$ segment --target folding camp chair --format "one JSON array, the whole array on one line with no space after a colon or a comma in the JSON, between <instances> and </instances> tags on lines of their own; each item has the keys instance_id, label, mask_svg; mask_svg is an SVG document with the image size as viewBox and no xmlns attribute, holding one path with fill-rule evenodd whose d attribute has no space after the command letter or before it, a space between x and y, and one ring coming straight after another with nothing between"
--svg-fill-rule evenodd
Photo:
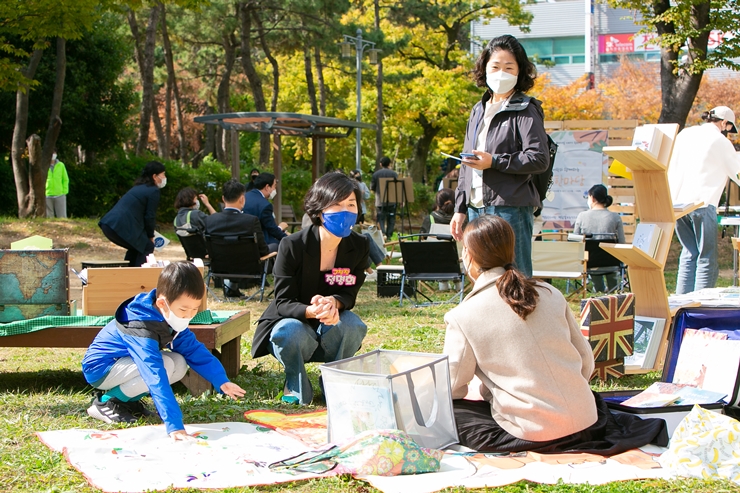
<instances>
[{"instance_id":1,"label":"folding camp chair","mask_svg":"<svg viewBox=\"0 0 740 493\"><path fill-rule=\"evenodd\" d=\"M244 301L249 301L259 293L260 303L263 299L268 269L268 259L275 257L278 253L271 253L261 258L256 237L252 235L233 236L207 235L205 237L208 252L211 260L210 269L206 277L205 282L208 289L217 300L221 301L210 287L210 279L253 279L259 283L259 289Z\"/></svg>"},{"instance_id":2,"label":"folding camp chair","mask_svg":"<svg viewBox=\"0 0 740 493\"><path fill-rule=\"evenodd\" d=\"M616 286L607 290L607 293L622 291L625 287L625 268L623 263L607 251L599 247L599 243L617 243L618 239L616 233L601 233L597 234L587 234L585 240L585 249L588 254L587 267L588 276L616 274L619 278Z\"/></svg>"},{"instance_id":3,"label":"folding camp chair","mask_svg":"<svg viewBox=\"0 0 740 493\"><path fill-rule=\"evenodd\" d=\"M416 234L399 237L399 245L402 253L404 270L402 276L399 297L400 306L403 305L404 298L412 299L403 291L407 283L415 287L413 293L415 300L418 293L428 301L421 303L414 303L415 307L455 302L460 303L463 299L465 275L461 269L457 246L451 235L429 234ZM459 288L452 297L445 301L439 302L434 301L419 290L419 283L429 281L459 281ZM408 241L411 240L420 240L426 237L434 237L435 241Z\"/></svg>"},{"instance_id":4,"label":"folding camp chair","mask_svg":"<svg viewBox=\"0 0 740 493\"><path fill-rule=\"evenodd\" d=\"M185 252L187 259L191 261L196 258L199 258L206 262L208 256L206 244L204 237L200 234L195 234L187 236L183 236L177 233L177 237L181 243Z\"/></svg>"},{"instance_id":5,"label":"folding camp chair","mask_svg":"<svg viewBox=\"0 0 740 493\"><path fill-rule=\"evenodd\" d=\"M581 241L532 241L532 266L533 270L532 277L542 279L551 279L556 278L568 280L567 293L571 281L574 281L576 288L569 297L579 294L585 294L587 279L585 242Z\"/></svg>"}]
</instances>

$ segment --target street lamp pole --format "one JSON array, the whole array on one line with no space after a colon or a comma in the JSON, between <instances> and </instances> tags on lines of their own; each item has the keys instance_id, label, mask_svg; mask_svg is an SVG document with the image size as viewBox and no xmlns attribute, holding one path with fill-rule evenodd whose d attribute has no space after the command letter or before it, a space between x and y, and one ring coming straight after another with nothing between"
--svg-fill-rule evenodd
<instances>
[{"instance_id":1,"label":"street lamp pole","mask_svg":"<svg viewBox=\"0 0 740 493\"><path fill-rule=\"evenodd\" d=\"M356 60L356 97L357 101L356 116L356 122L361 123L361 93L362 71L362 56L365 48L371 47L370 54L370 63L377 63L377 50L374 49L376 43L368 41L362 39L362 30L358 28L356 32L356 37L345 35L343 36L344 40L342 44L342 57L351 57L351 46L355 46ZM359 125L356 129L356 169L361 172L361 131Z\"/></svg>"}]
</instances>

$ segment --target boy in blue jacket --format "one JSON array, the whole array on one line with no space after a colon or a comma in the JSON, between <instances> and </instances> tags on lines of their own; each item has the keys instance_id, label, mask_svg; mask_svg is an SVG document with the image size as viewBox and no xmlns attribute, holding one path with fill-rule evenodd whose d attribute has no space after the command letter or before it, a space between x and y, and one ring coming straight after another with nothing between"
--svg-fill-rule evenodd
<instances>
[{"instance_id":1,"label":"boy in blue jacket","mask_svg":"<svg viewBox=\"0 0 740 493\"><path fill-rule=\"evenodd\" d=\"M182 419L182 414L170 385L183 377L189 366L219 390L234 399L244 396L245 390L229 381L222 365L187 327L199 309L206 290L200 271L190 262L174 262L164 268L158 280L157 288L148 293L142 293L122 303L116 311L115 318L103 328L89 347L82 361L82 370L87 382L104 393L94 398L87 412L90 416L108 423L137 421L136 416L152 415L139 400L149 393L169 434L175 441L187 437Z\"/></svg>"}]
</instances>

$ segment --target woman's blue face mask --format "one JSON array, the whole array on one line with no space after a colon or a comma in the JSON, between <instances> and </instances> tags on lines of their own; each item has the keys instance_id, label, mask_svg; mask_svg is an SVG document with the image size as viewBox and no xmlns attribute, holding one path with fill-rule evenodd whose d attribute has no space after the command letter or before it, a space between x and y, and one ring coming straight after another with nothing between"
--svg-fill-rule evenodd
<instances>
[{"instance_id":1,"label":"woman's blue face mask","mask_svg":"<svg viewBox=\"0 0 740 493\"><path fill-rule=\"evenodd\" d=\"M323 225L326 229L328 231L335 236L343 238L349 236L357 220L357 213L345 210L343 211L322 213Z\"/></svg>"}]
</instances>

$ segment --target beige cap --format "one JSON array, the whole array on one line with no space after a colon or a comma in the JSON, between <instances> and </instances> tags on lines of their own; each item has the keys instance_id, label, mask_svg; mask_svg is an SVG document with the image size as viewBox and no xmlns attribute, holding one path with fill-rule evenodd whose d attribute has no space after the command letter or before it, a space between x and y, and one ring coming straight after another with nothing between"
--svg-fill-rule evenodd
<instances>
[{"instance_id":1,"label":"beige cap","mask_svg":"<svg viewBox=\"0 0 740 493\"><path fill-rule=\"evenodd\" d=\"M709 111L709 115L720 119L725 120L732 124L732 129L728 132L733 133L737 133L735 122L735 116L733 111L729 107L725 106L718 106Z\"/></svg>"}]
</instances>

